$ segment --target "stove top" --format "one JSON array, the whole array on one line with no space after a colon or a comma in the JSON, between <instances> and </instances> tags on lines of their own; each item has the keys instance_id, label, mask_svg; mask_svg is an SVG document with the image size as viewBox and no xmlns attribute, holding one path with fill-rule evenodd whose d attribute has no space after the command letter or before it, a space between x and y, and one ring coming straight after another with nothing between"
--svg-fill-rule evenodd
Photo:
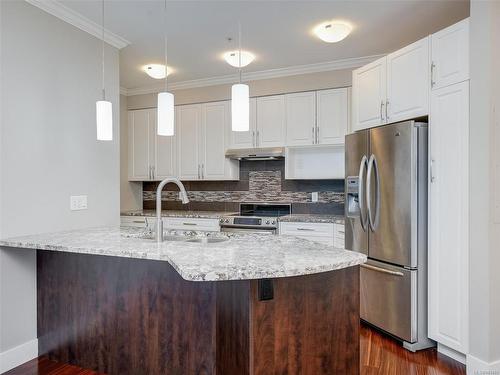
<instances>
[{"instance_id":1,"label":"stove top","mask_svg":"<svg viewBox=\"0 0 500 375\"><path fill-rule=\"evenodd\" d=\"M266 230L273 229L277 229L278 225L278 219L280 216L289 215L291 212L291 204L259 203L242 203L240 206L240 213L226 216L220 219L220 223L221 227L244 228L261 229Z\"/></svg>"}]
</instances>

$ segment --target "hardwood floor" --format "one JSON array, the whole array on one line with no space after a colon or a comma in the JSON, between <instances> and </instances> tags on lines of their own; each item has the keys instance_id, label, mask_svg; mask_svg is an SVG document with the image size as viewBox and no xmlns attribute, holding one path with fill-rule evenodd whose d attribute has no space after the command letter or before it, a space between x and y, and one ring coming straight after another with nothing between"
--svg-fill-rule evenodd
<instances>
[{"instance_id":1,"label":"hardwood floor","mask_svg":"<svg viewBox=\"0 0 500 375\"><path fill-rule=\"evenodd\" d=\"M430 349L414 353L409 352L402 348L397 342L386 337L366 325L361 325L360 334L360 363L361 375L465 375L465 366L447 357L440 354L434 349ZM50 361L45 357L40 357L6 373L3 375L98 375L98 373L73 366Z\"/></svg>"}]
</instances>

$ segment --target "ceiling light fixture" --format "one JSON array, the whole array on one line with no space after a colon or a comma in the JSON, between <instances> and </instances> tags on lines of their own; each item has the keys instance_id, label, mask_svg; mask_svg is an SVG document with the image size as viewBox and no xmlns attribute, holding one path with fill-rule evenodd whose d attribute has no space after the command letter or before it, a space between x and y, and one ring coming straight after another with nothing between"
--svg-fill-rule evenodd
<instances>
[{"instance_id":1,"label":"ceiling light fixture","mask_svg":"<svg viewBox=\"0 0 500 375\"><path fill-rule=\"evenodd\" d=\"M329 21L331 22L326 22L319 25L314 28L314 32L319 38L325 42L329 43L333 43L338 42L346 38L350 34L352 30L352 26L346 22L334 21Z\"/></svg>"},{"instance_id":2,"label":"ceiling light fixture","mask_svg":"<svg viewBox=\"0 0 500 375\"><path fill-rule=\"evenodd\" d=\"M242 132L245 131L249 131L249 86L245 84L242 84L242 63L241 36L241 23L238 21L239 43L238 63L239 73L239 83L232 86L231 95L232 128L232 131Z\"/></svg>"},{"instance_id":3,"label":"ceiling light fixture","mask_svg":"<svg viewBox=\"0 0 500 375\"><path fill-rule=\"evenodd\" d=\"M101 46L102 82L102 100L96 101L96 116L97 136L97 140L104 141L111 141L113 133L112 108L112 104L110 101L106 101L104 79L105 75L104 52L104 0L102 0L102 35Z\"/></svg>"},{"instance_id":4,"label":"ceiling light fixture","mask_svg":"<svg viewBox=\"0 0 500 375\"><path fill-rule=\"evenodd\" d=\"M149 64L144 66L143 65L142 70L146 73L152 78L157 79L164 79L165 77L165 65L163 64ZM168 66L167 70L167 74L170 75L172 74L172 68Z\"/></svg>"},{"instance_id":5,"label":"ceiling light fixture","mask_svg":"<svg viewBox=\"0 0 500 375\"><path fill-rule=\"evenodd\" d=\"M165 64L163 67L163 72L165 80L165 91L158 93L157 110L157 134L161 136L173 136L174 134L175 108L174 110L174 95L168 91L168 74L165 74L165 67L168 67L167 50L167 0L164 0L164 13L165 19L164 32Z\"/></svg>"},{"instance_id":6,"label":"ceiling light fixture","mask_svg":"<svg viewBox=\"0 0 500 375\"><path fill-rule=\"evenodd\" d=\"M255 60L255 55L250 52L246 51L241 51L241 57L240 55L240 51L236 50L238 51L231 51L224 53L223 57L228 64L234 67L241 68L239 67L244 67L248 65Z\"/></svg>"}]
</instances>

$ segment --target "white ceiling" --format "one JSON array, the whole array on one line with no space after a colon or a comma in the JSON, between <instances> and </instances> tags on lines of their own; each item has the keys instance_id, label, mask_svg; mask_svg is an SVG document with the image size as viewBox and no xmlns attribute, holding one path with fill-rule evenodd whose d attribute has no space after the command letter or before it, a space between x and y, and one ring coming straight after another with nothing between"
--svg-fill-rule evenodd
<instances>
[{"instance_id":1,"label":"white ceiling","mask_svg":"<svg viewBox=\"0 0 500 375\"><path fill-rule=\"evenodd\" d=\"M235 70L223 61L223 52L237 47L237 21L242 21L243 47L254 53L258 58L244 70L251 72L382 54L390 52L468 16L469 12L469 1L463 1L304 1L168 1L167 6L168 13L169 63L176 71L168 78L173 83L235 74ZM106 28L131 43L120 51L120 71L121 87L132 89L149 87L159 83L140 70L141 66L150 63L163 63L163 16L164 2L160 0L106 0ZM352 34L343 41L335 44L327 44L316 38L311 31L316 24L331 19L340 19L350 21L354 27ZM100 1L90 0L60 0L64 5L97 23L101 22ZM226 37L234 37L234 42L228 43Z\"/></svg>"}]
</instances>

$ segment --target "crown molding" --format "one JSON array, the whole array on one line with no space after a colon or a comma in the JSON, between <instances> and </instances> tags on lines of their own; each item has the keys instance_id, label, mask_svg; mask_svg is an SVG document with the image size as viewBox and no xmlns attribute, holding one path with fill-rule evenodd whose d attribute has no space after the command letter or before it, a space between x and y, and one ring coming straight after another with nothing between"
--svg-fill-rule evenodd
<instances>
[{"instance_id":1,"label":"crown molding","mask_svg":"<svg viewBox=\"0 0 500 375\"><path fill-rule=\"evenodd\" d=\"M273 69L254 72L242 73L242 79L246 81L253 81L265 79L270 79L296 75L316 73L346 69L355 68L365 65L386 55L375 55L362 57L338 60L327 62L313 64L293 66L284 68ZM187 89L235 83L239 78L238 74L228 75L201 79L177 82L170 83L168 87L172 90ZM146 94L157 93L164 88L164 84L162 83L145 87L128 89L123 87L120 88L120 94L128 96Z\"/></svg>"},{"instance_id":2,"label":"crown molding","mask_svg":"<svg viewBox=\"0 0 500 375\"><path fill-rule=\"evenodd\" d=\"M80 29L100 39L102 36L102 26L87 18L56 0L25 0L26 2ZM120 50L130 44L129 41L106 29L104 31L104 41Z\"/></svg>"}]
</instances>

